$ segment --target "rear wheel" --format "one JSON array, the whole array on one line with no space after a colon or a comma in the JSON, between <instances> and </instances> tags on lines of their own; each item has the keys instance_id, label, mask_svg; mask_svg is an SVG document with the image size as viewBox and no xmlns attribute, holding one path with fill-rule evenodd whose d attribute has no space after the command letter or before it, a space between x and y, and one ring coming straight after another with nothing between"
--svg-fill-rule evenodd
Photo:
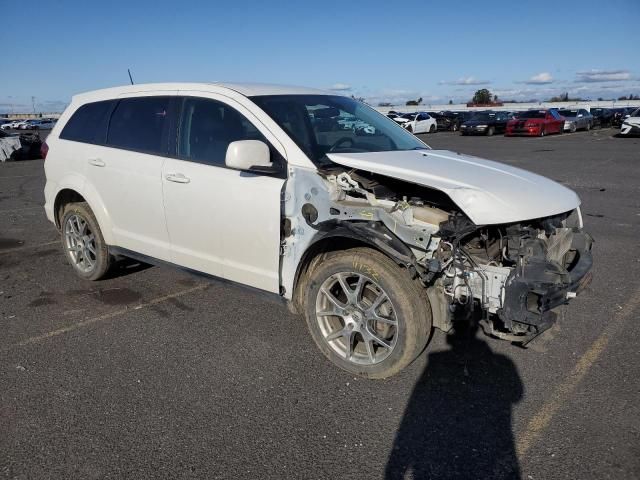
<instances>
[{"instance_id":1,"label":"rear wheel","mask_svg":"<svg viewBox=\"0 0 640 480\"><path fill-rule=\"evenodd\" d=\"M94 214L86 202L68 204L65 208L61 222L62 230L62 243L67 259L78 276L88 280L97 280L103 277L109 269L111 259L105 242Z\"/></svg>"},{"instance_id":2,"label":"rear wheel","mask_svg":"<svg viewBox=\"0 0 640 480\"><path fill-rule=\"evenodd\" d=\"M458 131L458 125L457 123L453 123L452 127L451 128L452 131L454 132Z\"/></svg>"},{"instance_id":3,"label":"rear wheel","mask_svg":"<svg viewBox=\"0 0 640 480\"><path fill-rule=\"evenodd\" d=\"M399 372L413 361L426 346L431 329L431 309L423 287L404 270L383 254L369 248L356 248L332 254L309 273L304 283L304 301L306 318L312 337L324 355L333 363L348 372L370 378L386 378Z\"/></svg>"}]
</instances>

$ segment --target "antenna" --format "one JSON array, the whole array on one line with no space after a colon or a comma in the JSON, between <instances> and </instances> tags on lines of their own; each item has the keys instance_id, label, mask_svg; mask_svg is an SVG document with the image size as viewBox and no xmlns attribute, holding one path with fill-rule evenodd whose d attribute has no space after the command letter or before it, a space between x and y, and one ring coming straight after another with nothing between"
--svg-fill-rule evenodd
<instances>
[{"instance_id":1,"label":"antenna","mask_svg":"<svg viewBox=\"0 0 640 480\"><path fill-rule=\"evenodd\" d=\"M132 85L134 85L134 80L133 82L132 76L130 70L131 69L127 69L131 84Z\"/></svg>"}]
</instances>

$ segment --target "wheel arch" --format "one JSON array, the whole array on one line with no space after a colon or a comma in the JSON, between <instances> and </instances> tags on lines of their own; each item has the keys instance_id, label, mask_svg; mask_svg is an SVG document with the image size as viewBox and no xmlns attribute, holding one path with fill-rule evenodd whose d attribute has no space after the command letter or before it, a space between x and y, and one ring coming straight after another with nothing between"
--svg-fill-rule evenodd
<instances>
[{"instance_id":1,"label":"wheel arch","mask_svg":"<svg viewBox=\"0 0 640 480\"><path fill-rule=\"evenodd\" d=\"M409 248L394 235L382 223L366 222L340 222L340 225L332 226L318 234L313 242L307 247L298 263L294 278L291 302L295 310L300 311L307 274L313 270L314 266L328 254L333 252L347 250L352 248L365 247L378 251L409 271L412 278L417 277L415 257Z\"/></svg>"},{"instance_id":2,"label":"wheel arch","mask_svg":"<svg viewBox=\"0 0 640 480\"><path fill-rule=\"evenodd\" d=\"M111 228L110 216L97 192L93 189L87 187L85 182L82 187L76 183L72 183L61 187L56 194L54 202L53 213L56 227L61 230L62 213L65 205L76 202L86 202L94 213L104 239L108 246L114 244Z\"/></svg>"}]
</instances>

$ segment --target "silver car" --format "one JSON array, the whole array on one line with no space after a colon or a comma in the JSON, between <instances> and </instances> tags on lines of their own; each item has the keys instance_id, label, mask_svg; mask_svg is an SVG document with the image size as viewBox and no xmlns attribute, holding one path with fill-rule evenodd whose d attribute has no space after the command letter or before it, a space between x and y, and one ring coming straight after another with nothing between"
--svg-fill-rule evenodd
<instances>
[{"instance_id":1,"label":"silver car","mask_svg":"<svg viewBox=\"0 0 640 480\"><path fill-rule=\"evenodd\" d=\"M558 111L559 114L565 118L564 131L574 132L581 129L589 131L593 125L593 115L585 109L563 109Z\"/></svg>"}]
</instances>

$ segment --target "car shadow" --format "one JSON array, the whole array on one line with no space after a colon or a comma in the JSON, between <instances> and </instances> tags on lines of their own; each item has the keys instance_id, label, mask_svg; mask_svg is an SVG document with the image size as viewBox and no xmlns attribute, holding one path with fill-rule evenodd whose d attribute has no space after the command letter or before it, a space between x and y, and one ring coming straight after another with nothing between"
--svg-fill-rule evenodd
<instances>
[{"instance_id":1,"label":"car shadow","mask_svg":"<svg viewBox=\"0 0 640 480\"><path fill-rule=\"evenodd\" d=\"M385 479L520 479L520 473L511 425L512 406L522 398L523 386L515 365L507 356L494 353L478 333L477 321L472 328L468 322L457 323L454 332L446 337L449 349L429 354L426 368L415 386L407 406L386 466Z\"/></svg>"},{"instance_id":2,"label":"car shadow","mask_svg":"<svg viewBox=\"0 0 640 480\"><path fill-rule=\"evenodd\" d=\"M118 257L114 263L110 267L103 280L113 279L126 276L132 274L146 270L154 266L153 265L147 264L131 258L123 257Z\"/></svg>"}]
</instances>

